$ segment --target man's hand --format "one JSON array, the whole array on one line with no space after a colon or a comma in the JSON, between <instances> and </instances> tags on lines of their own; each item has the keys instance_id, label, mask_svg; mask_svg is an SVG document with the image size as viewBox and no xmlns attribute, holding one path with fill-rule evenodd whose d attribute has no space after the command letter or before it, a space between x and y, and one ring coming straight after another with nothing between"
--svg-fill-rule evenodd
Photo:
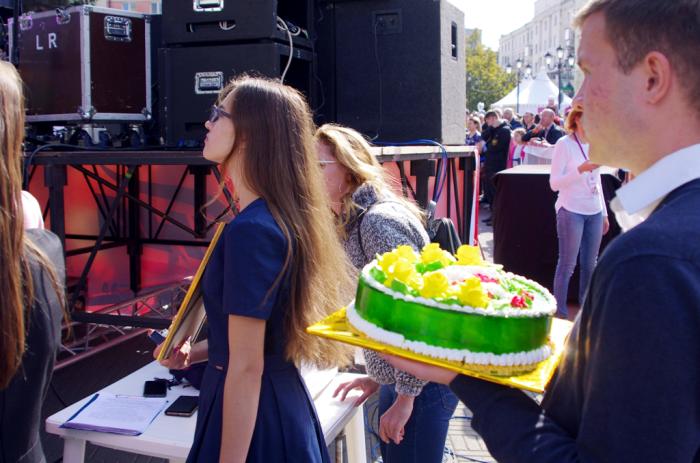
<instances>
[{"instance_id":1,"label":"man's hand","mask_svg":"<svg viewBox=\"0 0 700 463\"><path fill-rule=\"evenodd\" d=\"M543 139L530 139L532 140L528 143L533 146L546 148L554 146Z\"/></svg>"},{"instance_id":2,"label":"man's hand","mask_svg":"<svg viewBox=\"0 0 700 463\"><path fill-rule=\"evenodd\" d=\"M414 397L399 394L396 400L388 410L380 417L379 428L379 435L383 442L388 443L391 441L398 445L403 440L405 426L412 413L413 407Z\"/></svg>"},{"instance_id":3,"label":"man's hand","mask_svg":"<svg viewBox=\"0 0 700 463\"><path fill-rule=\"evenodd\" d=\"M349 382L341 383L334 392L333 397L335 397L340 393L342 393L340 400L344 402L349 392L355 389L359 389L362 391L362 395L355 400L354 406L359 407L370 396L379 389L379 384L368 377L361 377Z\"/></svg>"},{"instance_id":4,"label":"man's hand","mask_svg":"<svg viewBox=\"0 0 700 463\"><path fill-rule=\"evenodd\" d=\"M458 375L455 372L439 367L417 362L387 354L381 354L379 355L397 369L407 372L417 377L417 378L443 384L448 384Z\"/></svg>"},{"instance_id":5,"label":"man's hand","mask_svg":"<svg viewBox=\"0 0 700 463\"><path fill-rule=\"evenodd\" d=\"M608 217L606 216L604 216L603 227L603 235L606 235L608 232L610 227L610 223Z\"/></svg>"}]
</instances>

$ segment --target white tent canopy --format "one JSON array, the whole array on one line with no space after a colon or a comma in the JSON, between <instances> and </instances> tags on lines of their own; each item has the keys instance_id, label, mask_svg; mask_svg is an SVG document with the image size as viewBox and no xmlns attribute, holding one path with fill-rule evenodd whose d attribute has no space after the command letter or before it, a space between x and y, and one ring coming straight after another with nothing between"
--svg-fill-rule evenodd
<instances>
[{"instance_id":1,"label":"white tent canopy","mask_svg":"<svg viewBox=\"0 0 700 463\"><path fill-rule=\"evenodd\" d=\"M545 68L543 67L534 79L528 79L521 81L519 92L519 113L522 114L529 111L535 114L546 107L549 99L552 99L556 103L559 91L558 87L548 76ZM504 108L509 107L516 111L518 100L518 89L516 87L503 98L490 106L493 108ZM562 112L566 107L571 105L573 99L562 93L562 103L561 108Z\"/></svg>"}]
</instances>

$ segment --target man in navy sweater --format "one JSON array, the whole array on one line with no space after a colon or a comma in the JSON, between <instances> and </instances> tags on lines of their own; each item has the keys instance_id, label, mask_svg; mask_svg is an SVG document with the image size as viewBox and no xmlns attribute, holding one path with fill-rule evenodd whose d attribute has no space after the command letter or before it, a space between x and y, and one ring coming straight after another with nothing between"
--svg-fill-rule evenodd
<instances>
[{"instance_id":1,"label":"man in navy sweater","mask_svg":"<svg viewBox=\"0 0 700 463\"><path fill-rule=\"evenodd\" d=\"M540 405L520 391L397 358L389 359L397 367L424 379L447 383L474 414L472 423L498 462L538 463L595 462L700 462L700 223L700 9L700 0L591 0L577 16L581 37L578 59L586 78L573 103L583 109L583 125L591 145L591 162L624 168L635 174L635 179L620 189L610 205L626 232L614 240L600 257L583 306L567 342L565 356ZM672 137L659 137L654 128L661 119L675 127Z\"/></svg>"}]
</instances>

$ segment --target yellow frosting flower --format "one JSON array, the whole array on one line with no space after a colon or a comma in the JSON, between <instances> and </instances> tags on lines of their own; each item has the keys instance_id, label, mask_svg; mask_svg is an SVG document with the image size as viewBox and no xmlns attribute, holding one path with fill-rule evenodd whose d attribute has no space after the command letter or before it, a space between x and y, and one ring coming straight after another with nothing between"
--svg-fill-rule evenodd
<instances>
[{"instance_id":1,"label":"yellow frosting flower","mask_svg":"<svg viewBox=\"0 0 700 463\"><path fill-rule=\"evenodd\" d=\"M484 308L487 307L489 300L488 295L483 291L481 281L478 277L467 278L461 285L460 284L458 298L461 304L467 306Z\"/></svg>"},{"instance_id":2,"label":"yellow frosting flower","mask_svg":"<svg viewBox=\"0 0 700 463\"><path fill-rule=\"evenodd\" d=\"M455 258L448 252L441 249L437 243L430 243L423 248L421 252L421 262L424 264L429 264L437 261L441 262L443 266L447 266L451 263L455 261Z\"/></svg>"},{"instance_id":3,"label":"yellow frosting flower","mask_svg":"<svg viewBox=\"0 0 700 463\"><path fill-rule=\"evenodd\" d=\"M449 282L444 274L437 272L432 272L423 276L423 286L420 290L420 294L422 297L429 298L443 297L449 288Z\"/></svg>"},{"instance_id":4,"label":"yellow frosting flower","mask_svg":"<svg viewBox=\"0 0 700 463\"><path fill-rule=\"evenodd\" d=\"M398 280L406 284L410 279L416 272L414 264L411 263L404 259L398 259L394 265L392 274L393 278Z\"/></svg>"},{"instance_id":5,"label":"yellow frosting flower","mask_svg":"<svg viewBox=\"0 0 700 463\"><path fill-rule=\"evenodd\" d=\"M415 262L418 258L417 254L412 250L410 246L402 246L392 251L385 253L378 257L378 264L386 276L384 286L391 287L394 280L398 281L413 289L417 290L422 287L422 279L416 270L415 266Z\"/></svg>"},{"instance_id":6,"label":"yellow frosting flower","mask_svg":"<svg viewBox=\"0 0 700 463\"><path fill-rule=\"evenodd\" d=\"M478 246L461 245L457 250L457 261L458 265L483 265L483 261L481 257L480 251Z\"/></svg>"},{"instance_id":7,"label":"yellow frosting flower","mask_svg":"<svg viewBox=\"0 0 700 463\"><path fill-rule=\"evenodd\" d=\"M398 254L392 251L393 252L387 252L378 257L378 265L388 277L391 272L391 268L394 263L398 260Z\"/></svg>"},{"instance_id":8,"label":"yellow frosting flower","mask_svg":"<svg viewBox=\"0 0 700 463\"><path fill-rule=\"evenodd\" d=\"M419 258L417 254L410 245L402 245L397 247L395 251L399 257L408 261L409 262L414 263L418 262Z\"/></svg>"}]
</instances>

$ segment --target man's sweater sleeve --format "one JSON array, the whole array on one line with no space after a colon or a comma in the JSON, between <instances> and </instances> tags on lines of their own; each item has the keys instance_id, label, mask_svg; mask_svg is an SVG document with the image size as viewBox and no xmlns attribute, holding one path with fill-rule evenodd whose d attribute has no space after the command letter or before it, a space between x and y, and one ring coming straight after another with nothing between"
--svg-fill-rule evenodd
<instances>
[{"instance_id":1,"label":"man's sweater sleeve","mask_svg":"<svg viewBox=\"0 0 700 463\"><path fill-rule=\"evenodd\" d=\"M532 463L674 461L695 461L700 448L700 377L697 367L700 349L700 270L693 262L649 255L627 259L605 272L597 272L590 290L591 303L586 305L579 321L580 337L569 349L577 349L560 368L555 392L564 396L545 398L546 410L519 391L464 377L456 378L450 386L474 414L473 427L484 439L493 456L500 462ZM569 435L562 425L562 404L580 403L578 417L566 417L576 423L576 436Z\"/></svg>"}]
</instances>

